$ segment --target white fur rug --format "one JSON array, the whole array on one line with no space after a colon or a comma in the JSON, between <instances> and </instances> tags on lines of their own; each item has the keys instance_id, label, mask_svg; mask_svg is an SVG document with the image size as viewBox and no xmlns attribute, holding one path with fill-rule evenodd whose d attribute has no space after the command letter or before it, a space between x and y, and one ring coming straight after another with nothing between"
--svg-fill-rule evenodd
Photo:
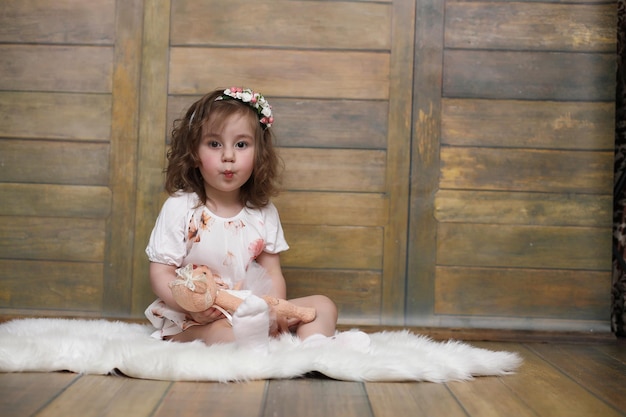
<instances>
[{"instance_id":1,"label":"white fur rug","mask_svg":"<svg viewBox=\"0 0 626 417\"><path fill-rule=\"evenodd\" d=\"M233 381L292 378L316 371L334 379L354 381L426 381L439 382L470 379L474 376L503 375L513 372L521 363L521 358L515 353L489 351L458 342L439 342L405 331L370 333L371 343L366 352L330 344L319 347L308 347L290 334L271 341L269 355L262 355L227 344L207 346L200 342L176 343L157 340L150 337L151 326L101 320L42 319L19 319L0 324L0 372L39 372L68 371L87 374L122 373L126 376L145 379L188 381Z\"/></svg>"}]
</instances>

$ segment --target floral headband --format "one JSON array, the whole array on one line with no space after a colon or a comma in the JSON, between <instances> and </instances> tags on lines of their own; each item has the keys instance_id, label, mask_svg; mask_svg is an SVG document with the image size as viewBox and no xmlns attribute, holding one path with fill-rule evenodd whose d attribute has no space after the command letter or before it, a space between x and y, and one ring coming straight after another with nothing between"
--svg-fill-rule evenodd
<instances>
[{"instance_id":1,"label":"floral headband","mask_svg":"<svg viewBox=\"0 0 626 417\"><path fill-rule=\"evenodd\" d=\"M254 109L255 109L259 117L260 123L266 128L270 128L274 120L272 112L272 108L263 95L254 92L249 88L232 87L223 91L222 95L217 97L215 101L233 98L247 104Z\"/></svg>"}]
</instances>

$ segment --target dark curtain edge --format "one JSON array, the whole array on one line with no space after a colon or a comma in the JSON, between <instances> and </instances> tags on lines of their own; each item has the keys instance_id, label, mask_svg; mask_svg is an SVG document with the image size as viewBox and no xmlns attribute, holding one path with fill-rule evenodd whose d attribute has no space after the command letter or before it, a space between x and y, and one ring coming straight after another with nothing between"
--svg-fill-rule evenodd
<instances>
[{"instance_id":1,"label":"dark curtain edge","mask_svg":"<svg viewBox=\"0 0 626 417\"><path fill-rule=\"evenodd\" d=\"M626 118L625 77L626 55L624 49L626 45L626 0L617 0L617 60L616 83L615 130L615 151L614 172L615 176L614 189L613 230L613 269L611 299L611 329L618 337L626 337L626 209Z\"/></svg>"}]
</instances>

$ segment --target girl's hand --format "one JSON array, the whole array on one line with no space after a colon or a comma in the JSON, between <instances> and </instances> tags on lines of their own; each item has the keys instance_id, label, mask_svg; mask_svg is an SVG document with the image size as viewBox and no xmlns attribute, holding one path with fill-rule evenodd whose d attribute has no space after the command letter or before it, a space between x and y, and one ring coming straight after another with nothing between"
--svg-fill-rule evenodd
<instances>
[{"instance_id":1,"label":"girl's hand","mask_svg":"<svg viewBox=\"0 0 626 417\"><path fill-rule=\"evenodd\" d=\"M289 320L285 319L287 318L274 316L270 322L270 336L274 337L278 336L283 333L289 333L293 329L299 324L300 324L300 320L291 318Z\"/></svg>"},{"instance_id":2,"label":"girl's hand","mask_svg":"<svg viewBox=\"0 0 626 417\"><path fill-rule=\"evenodd\" d=\"M211 323L218 320L225 318L224 314L219 310L213 307L201 312L188 312L188 314L193 320L202 325Z\"/></svg>"}]
</instances>

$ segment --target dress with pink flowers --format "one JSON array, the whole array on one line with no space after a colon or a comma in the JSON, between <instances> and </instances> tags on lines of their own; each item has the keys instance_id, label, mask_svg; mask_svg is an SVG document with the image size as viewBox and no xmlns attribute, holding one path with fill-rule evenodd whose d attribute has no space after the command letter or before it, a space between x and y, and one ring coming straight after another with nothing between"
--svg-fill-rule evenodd
<instances>
[{"instance_id":1,"label":"dress with pink flowers","mask_svg":"<svg viewBox=\"0 0 626 417\"><path fill-rule=\"evenodd\" d=\"M180 267L190 264L207 265L213 272L218 274L224 283L230 288L234 288L237 283L243 279L250 263L263 252L278 253L288 249L277 210L272 203L263 208L257 209L245 207L235 217L225 218L216 215L203 205L199 205L199 199L195 193L178 193L167 199L162 208L150 237L146 252L150 261ZM153 332L154 337L160 338L177 334L189 327L198 324L187 315L169 308L162 300L156 299L145 311L146 316L158 331Z\"/></svg>"}]
</instances>

